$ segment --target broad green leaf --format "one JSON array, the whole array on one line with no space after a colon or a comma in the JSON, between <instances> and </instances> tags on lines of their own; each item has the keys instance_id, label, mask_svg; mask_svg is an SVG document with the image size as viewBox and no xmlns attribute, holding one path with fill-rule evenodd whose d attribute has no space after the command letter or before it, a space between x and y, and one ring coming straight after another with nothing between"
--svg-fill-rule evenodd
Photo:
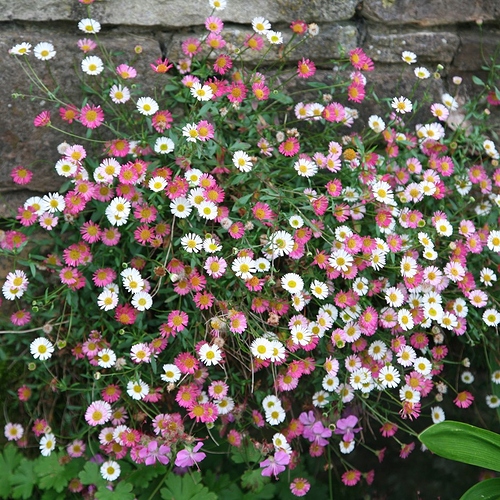
<instances>
[{"instance_id":1,"label":"broad green leaf","mask_svg":"<svg viewBox=\"0 0 500 500\"><path fill-rule=\"evenodd\" d=\"M63 491L72 477L67 477L66 467L61 465L59 461L64 453L54 453L47 457L41 457L35 462L34 471L40 479L39 484L40 489L53 489L59 493Z\"/></svg>"},{"instance_id":2,"label":"broad green leaf","mask_svg":"<svg viewBox=\"0 0 500 500\"><path fill-rule=\"evenodd\" d=\"M6 499L10 497L11 481L12 475L15 469L19 464L22 458L17 449L12 444L8 444L5 448L2 454L0 454L0 469L2 477L0 481L0 498Z\"/></svg>"},{"instance_id":3,"label":"broad green leaf","mask_svg":"<svg viewBox=\"0 0 500 500\"><path fill-rule=\"evenodd\" d=\"M107 486L103 486L99 487L95 495L98 500L134 500L136 497L132 491L133 489L133 485L127 482L122 481L117 483L113 490L108 489Z\"/></svg>"},{"instance_id":4,"label":"broad green leaf","mask_svg":"<svg viewBox=\"0 0 500 500\"><path fill-rule=\"evenodd\" d=\"M474 75L472 77L473 82L477 85L482 86L484 86L485 85L483 81L478 77Z\"/></svg>"},{"instance_id":5,"label":"broad green leaf","mask_svg":"<svg viewBox=\"0 0 500 500\"><path fill-rule=\"evenodd\" d=\"M151 481L151 480L161 474L165 474L167 470L166 466L157 465L153 466L142 467L131 472L127 477L127 481L131 483L135 487L142 489L146 489Z\"/></svg>"},{"instance_id":6,"label":"broad green leaf","mask_svg":"<svg viewBox=\"0 0 500 500\"><path fill-rule=\"evenodd\" d=\"M34 471L34 462L26 459L23 459L11 480L12 487L12 498L15 499L21 498L26 500L32 498L33 488L37 481L36 475Z\"/></svg>"},{"instance_id":7,"label":"broad green leaf","mask_svg":"<svg viewBox=\"0 0 500 500\"><path fill-rule=\"evenodd\" d=\"M494 478L486 480L480 482L465 492L459 500L498 500L500 497L500 478Z\"/></svg>"},{"instance_id":8,"label":"broad green leaf","mask_svg":"<svg viewBox=\"0 0 500 500\"><path fill-rule=\"evenodd\" d=\"M217 496L201 483L201 475L196 472L191 475L187 474L183 476L179 476L171 473L165 483L166 487L160 490L162 500L217 500Z\"/></svg>"},{"instance_id":9,"label":"broad green leaf","mask_svg":"<svg viewBox=\"0 0 500 500\"><path fill-rule=\"evenodd\" d=\"M231 452L231 459L236 463L245 463L247 464L259 462L262 458L261 452L254 447L251 443L249 443L238 448L234 447Z\"/></svg>"},{"instance_id":10,"label":"broad green leaf","mask_svg":"<svg viewBox=\"0 0 500 500\"><path fill-rule=\"evenodd\" d=\"M80 472L78 476L81 480L82 484L87 485L93 484L99 486L107 484L100 474L98 465L94 462L87 462L85 465L84 470Z\"/></svg>"},{"instance_id":11,"label":"broad green leaf","mask_svg":"<svg viewBox=\"0 0 500 500\"><path fill-rule=\"evenodd\" d=\"M419 435L419 439L429 450L438 455L445 458L496 471L500 471L500 435L465 423L450 421L445 421L438 424L433 425L425 430Z\"/></svg>"},{"instance_id":12,"label":"broad green leaf","mask_svg":"<svg viewBox=\"0 0 500 500\"><path fill-rule=\"evenodd\" d=\"M289 96L281 92L278 92L274 91L270 93L269 98L277 101L283 104L293 104L293 99Z\"/></svg>"},{"instance_id":13,"label":"broad green leaf","mask_svg":"<svg viewBox=\"0 0 500 500\"><path fill-rule=\"evenodd\" d=\"M255 493L260 493L263 489L266 483L269 483L270 479L266 476L261 476L262 469L258 469L245 471L241 479L241 483L243 488L251 491Z\"/></svg>"}]
</instances>

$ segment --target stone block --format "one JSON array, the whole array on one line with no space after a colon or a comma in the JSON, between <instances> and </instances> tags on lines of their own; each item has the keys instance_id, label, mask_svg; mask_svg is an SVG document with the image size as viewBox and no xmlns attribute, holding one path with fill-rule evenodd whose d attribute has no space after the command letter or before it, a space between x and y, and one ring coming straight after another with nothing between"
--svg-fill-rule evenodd
<instances>
[{"instance_id":1,"label":"stone block","mask_svg":"<svg viewBox=\"0 0 500 500\"><path fill-rule=\"evenodd\" d=\"M18 165L22 165L34 171L33 181L26 187L33 192L43 192L57 190L63 180L55 173L54 165L58 158L57 145L64 141L74 144L79 144L78 138L68 136L49 128L34 128L33 123L34 117L43 110L51 110L52 115L51 120L54 126L76 135L85 136L87 129L78 123L68 124L62 121L58 112L61 103L48 101L45 95L40 91L35 92L39 99L12 97L12 93L31 94L35 87L30 82L19 57L8 54L8 50L14 45L23 41L27 41L34 45L40 41L52 42L57 52L55 58L47 62L37 60L32 54L25 56L43 83L53 92L60 83L60 88L56 95L62 102L82 107L81 83L75 71L84 55L77 47L78 34L49 28L27 29L20 30L8 25L0 34L0 113L3 118L0 122L0 195L18 190L22 187L13 183L10 176L11 169ZM138 81L142 81L143 95L149 95L150 87L159 82L164 75L155 75L148 65L161 56L160 44L150 34L134 36L127 35L118 31L103 36L103 43L107 50L121 53L114 60L116 64L125 63L133 64L138 72ZM0 213L9 209L10 203L0 199ZM99 128L92 136L100 140L105 138ZM133 49L140 42L143 52L137 55ZM92 83L92 77L88 76L85 81ZM100 104L97 96L92 104ZM112 69L106 69L110 76ZM102 143L98 143L98 147L102 148Z\"/></svg>"},{"instance_id":2,"label":"stone block","mask_svg":"<svg viewBox=\"0 0 500 500\"><path fill-rule=\"evenodd\" d=\"M188 27L202 24L211 11L208 0L107 0L95 2L91 7L91 16L104 25L180 27ZM308 22L324 23L350 19L355 13L357 0L310 0L306 1L288 0L230 0L225 10L216 12L224 21L248 24L255 16L262 16L273 22L282 22L289 23L295 19L302 19ZM0 21L76 21L87 16L85 6L72 0L8 0L0 0Z\"/></svg>"},{"instance_id":3,"label":"stone block","mask_svg":"<svg viewBox=\"0 0 500 500\"><path fill-rule=\"evenodd\" d=\"M422 26L445 25L468 22L474 22L480 20L487 22L500 21L500 0L364 0L362 10L362 16L372 21L379 22L390 25L414 24Z\"/></svg>"},{"instance_id":4,"label":"stone block","mask_svg":"<svg viewBox=\"0 0 500 500\"><path fill-rule=\"evenodd\" d=\"M478 29L462 29L457 32L460 40L460 44L456 56L453 61L452 68L457 71L478 71L486 63L490 64L492 58L496 51L498 57L498 48L500 45L500 29L489 28L485 28L481 31Z\"/></svg>"},{"instance_id":5,"label":"stone block","mask_svg":"<svg viewBox=\"0 0 500 500\"><path fill-rule=\"evenodd\" d=\"M388 30L378 27L368 27L367 36L363 44L367 53L375 62L388 63L402 63L401 54L405 50L414 52L417 56L417 66L421 63L434 63L449 64L453 59L460 43L460 38L455 33L448 31L413 31L394 29ZM433 68L428 68L432 71Z\"/></svg>"},{"instance_id":6,"label":"stone block","mask_svg":"<svg viewBox=\"0 0 500 500\"><path fill-rule=\"evenodd\" d=\"M287 60L296 61L304 57L320 63L341 57L343 50L348 51L355 47L358 35L358 31L353 23L341 23L332 25L326 25L321 27L318 35L314 37L309 37L299 44L296 49L287 56ZM201 39L206 33L200 30L190 34L175 34L171 36L165 32L166 39L164 43L167 51L167 55L170 60L175 61L186 57L182 54L181 43L189 36ZM241 29L236 26L232 25L224 29L224 38L229 43L223 51L235 58L234 47L243 47L246 36L254 32L250 29ZM275 45L266 55L264 65L281 60L283 45ZM250 50L244 51L239 57L246 62L255 62L260 60L264 51L270 46L266 43L265 49L259 52ZM283 34L285 44L291 39L291 30L286 29Z\"/></svg>"}]
</instances>

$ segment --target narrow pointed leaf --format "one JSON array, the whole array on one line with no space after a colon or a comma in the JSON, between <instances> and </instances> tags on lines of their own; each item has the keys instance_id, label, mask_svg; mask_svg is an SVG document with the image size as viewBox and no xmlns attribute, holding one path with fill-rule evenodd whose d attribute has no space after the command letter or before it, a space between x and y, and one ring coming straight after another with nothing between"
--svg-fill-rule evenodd
<instances>
[{"instance_id":1,"label":"narrow pointed leaf","mask_svg":"<svg viewBox=\"0 0 500 500\"><path fill-rule=\"evenodd\" d=\"M500 478L494 478L486 480L480 482L466 491L466 493L459 500L498 500L500 497Z\"/></svg>"},{"instance_id":2,"label":"narrow pointed leaf","mask_svg":"<svg viewBox=\"0 0 500 500\"><path fill-rule=\"evenodd\" d=\"M438 424L433 425L422 432L419 436L419 440L432 452L442 457L453 460L500 472L500 435L493 432L478 428L471 425L459 422L449 421L445 421Z\"/></svg>"}]
</instances>

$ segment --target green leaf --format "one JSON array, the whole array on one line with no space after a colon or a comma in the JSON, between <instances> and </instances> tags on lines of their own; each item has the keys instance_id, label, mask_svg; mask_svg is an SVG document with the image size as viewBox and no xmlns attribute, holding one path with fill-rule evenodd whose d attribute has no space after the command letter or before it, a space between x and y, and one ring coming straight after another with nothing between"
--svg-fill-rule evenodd
<instances>
[{"instance_id":1,"label":"green leaf","mask_svg":"<svg viewBox=\"0 0 500 500\"><path fill-rule=\"evenodd\" d=\"M269 94L270 99L276 100L281 103L284 104L291 104L293 103L293 99L289 96L281 92L276 92L274 91Z\"/></svg>"},{"instance_id":2,"label":"green leaf","mask_svg":"<svg viewBox=\"0 0 500 500\"><path fill-rule=\"evenodd\" d=\"M445 458L496 471L500 471L500 435L465 423L450 421L445 421L438 424L433 425L425 430L419 435L419 439L429 450L438 455Z\"/></svg>"},{"instance_id":3,"label":"green leaf","mask_svg":"<svg viewBox=\"0 0 500 500\"><path fill-rule=\"evenodd\" d=\"M165 483L167 487L160 490L162 500L217 500L217 496L201 483L201 474L197 472L191 475L187 474L183 476L179 476L171 473Z\"/></svg>"},{"instance_id":4,"label":"green leaf","mask_svg":"<svg viewBox=\"0 0 500 500\"><path fill-rule=\"evenodd\" d=\"M244 150L248 150L251 146L249 143L245 142L240 142L238 141L234 143L227 149L230 151Z\"/></svg>"},{"instance_id":5,"label":"green leaf","mask_svg":"<svg viewBox=\"0 0 500 500\"><path fill-rule=\"evenodd\" d=\"M95 495L98 500L134 500L136 495L132 492L133 488L132 484L122 481L117 483L113 491L109 489L108 490L107 486L103 486L99 487Z\"/></svg>"},{"instance_id":6,"label":"green leaf","mask_svg":"<svg viewBox=\"0 0 500 500\"><path fill-rule=\"evenodd\" d=\"M27 500L32 498L33 489L37 479L34 469L34 462L23 458L15 474L12 475L11 483L13 487L12 492L12 498L15 499L22 498Z\"/></svg>"},{"instance_id":7,"label":"green leaf","mask_svg":"<svg viewBox=\"0 0 500 500\"><path fill-rule=\"evenodd\" d=\"M474 75L472 77L473 82L477 85L482 86L484 86L485 85L483 81L478 77Z\"/></svg>"},{"instance_id":8,"label":"green leaf","mask_svg":"<svg viewBox=\"0 0 500 500\"><path fill-rule=\"evenodd\" d=\"M127 477L127 481L128 481L135 486L142 489L146 489L151 481L151 480L161 474L165 474L167 470L166 466L161 465L152 466L142 467L131 472Z\"/></svg>"},{"instance_id":9,"label":"green leaf","mask_svg":"<svg viewBox=\"0 0 500 500\"><path fill-rule=\"evenodd\" d=\"M266 476L262 476L260 468L255 470L248 470L243 473L241 480L241 484L244 489L248 489L255 493L258 493L262 491L266 483L269 483L270 479Z\"/></svg>"},{"instance_id":10,"label":"green leaf","mask_svg":"<svg viewBox=\"0 0 500 500\"><path fill-rule=\"evenodd\" d=\"M21 461L21 456L18 452L17 448L10 444L5 447L5 448L2 454L0 454L0 469L1 473L0 488L0 498L8 499L10 495L12 474Z\"/></svg>"},{"instance_id":11,"label":"green leaf","mask_svg":"<svg viewBox=\"0 0 500 500\"><path fill-rule=\"evenodd\" d=\"M94 462L87 462L85 465L84 470L80 472L78 476L84 485L89 485L93 484L99 486L105 485L107 484L100 474L98 465Z\"/></svg>"},{"instance_id":12,"label":"green leaf","mask_svg":"<svg viewBox=\"0 0 500 500\"><path fill-rule=\"evenodd\" d=\"M492 478L480 482L465 492L459 500L496 500L500 499L500 478Z\"/></svg>"},{"instance_id":13,"label":"green leaf","mask_svg":"<svg viewBox=\"0 0 500 500\"><path fill-rule=\"evenodd\" d=\"M69 481L74 475L73 471L71 471L71 475L68 477L67 467L60 464L59 460L65 453L54 453L47 457L42 457L37 460L33 469L40 479L39 486L42 489L53 489L58 492L62 492L69 482Z\"/></svg>"},{"instance_id":14,"label":"green leaf","mask_svg":"<svg viewBox=\"0 0 500 500\"><path fill-rule=\"evenodd\" d=\"M248 464L260 462L262 458L261 452L254 447L251 443L246 444L238 448L234 447L231 451L231 459L236 463L243 463Z\"/></svg>"}]
</instances>

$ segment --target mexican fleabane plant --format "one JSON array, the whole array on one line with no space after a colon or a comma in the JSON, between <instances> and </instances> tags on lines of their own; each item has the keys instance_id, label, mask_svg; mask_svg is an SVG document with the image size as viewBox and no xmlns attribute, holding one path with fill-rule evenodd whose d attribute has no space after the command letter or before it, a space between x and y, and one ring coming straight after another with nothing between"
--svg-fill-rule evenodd
<instances>
[{"instance_id":1,"label":"mexican fleabane plant","mask_svg":"<svg viewBox=\"0 0 500 500\"><path fill-rule=\"evenodd\" d=\"M170 498L185 487L214 498L249 489L257 493L301 496L323 491L319 471L324 471L332 495L334 474L347 486L374 482L374 468L354 464L357 447L365 447L382 460L386 448L370 449L367 429L396 441L403 459L412 452L421 426L446 419L443 406L467 408L476 400L470 385L475 370L464 352L498 352L498 296L500 176L496 138L487 127L488 113L477 114L477 103L487 111L500 103L499 91L492 84L495 67L474 105L463 106L449 93L436 103L426 90L426 80L440 74L415 66L411 93L377 98L368 87L373 62L361 48L345 51L332 76L316 82L316 63L304 57L291 64L294 50L319 33L317 25L295 20L285 34L273 29L268 20L256 16L246 37L233 36L218 16L226 2L210 0L214 12L205 20L206 36L184 40L180 60L151 59L147 86L134 67L107 50L99 21L90 16L79 21L81 55L77 65L84 100L67 102L62 92L39 77L36 58L49 65L58 52L50 42L20 43L9 50L31 82L29 97L51 104L34 118L34 125L62 133L55 167L63 186L43 196L31 196L18 210L12 228L2 232L1 248L13 267L2 284L3 307L12 306L11 318L3 333L3 345L21 381L5 402L5 438L32 452L35 443L42 457L69 468L57 484L42 479L37 487L107 498L114 488L121 498ZM27 185L36 171L22 165L11 171L14 182ZM486 356L494 386L500 383L499 359ZM233 475L230 484L202 475L210 470ZM494 391L485 401L491 409L500 405ZM416 65L417 55L404 51L402 59ZM379 109L362 120L365 105ZM147 57L138 46L134 57Z\"/></svg>"}]
</instances>

